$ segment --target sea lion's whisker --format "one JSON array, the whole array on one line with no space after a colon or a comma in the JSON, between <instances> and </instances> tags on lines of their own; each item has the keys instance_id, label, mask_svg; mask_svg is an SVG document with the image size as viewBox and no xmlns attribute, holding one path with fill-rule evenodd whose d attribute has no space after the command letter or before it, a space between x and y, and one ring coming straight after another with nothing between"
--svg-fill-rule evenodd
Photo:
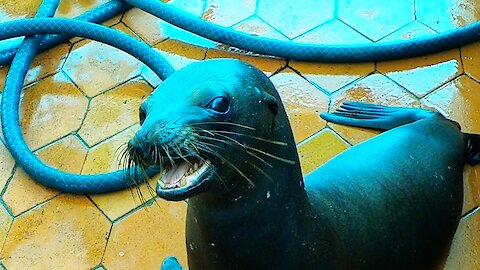
<instances>
[{"instance_id":1,"label":"sea lion's whisker","mask_svg":"<svg viewBox=\"0 0 480 270\"><path fill-rule=\"evenodd\" d=\"M212 150L204 149L204 151L208 152L216 156L233 168L243 177L246 179L253 189L255 186L255 185L251 179L247 176L239 169L233 164L217 152L216 152ZM204 143L206 142L202 142L200 143L205 144L213 146L218 147L218 146L212 144ZM197 145L198 147L203 148L205 147L202 145Z\"/></svg>"},{"instance_id":2,"label":"sea lion's whisker","mask_svg":"<svg viewBox=\"0 0 480 270\"><path fill-rule=\"evenodd\" d=\"M206 159L200 156L200 152L197 147L194 143L190 142L190 145L194 148L196 149L196 153L193 154L194 156L195 157L202 161L202 162L206 163L207 161ZM226 184L225 180L215 171L214 172L214 173L218 178L227 191L230 191L230 189Z\"/></svg>"},{"instance_id":3,"label":"sea lion's whisker","mask_svg":"<svg viewBox=\"0 0 480 270\"><path fill-rule=\"evenodd\" d=\"M207 131L211 132L215 134L220 133L235 135L242 136L258 140L265 142L283 146L288 146L288 144L286 142L271 140L247 134L231 131L217 130L213 130L203 129L203 131Z\"/></svg>"},{"instance_id":4,"label":"sea lion's whisker","mask_svg":"<svg viewBox=\"0 0 480 270\"><path fill-rule=\"evenodd\" d=\"M182 152L179 146L177 145L174 146L177 148L173 148L174 150L180 158L184 159L183 160L191 165L194 165L186 158L185 157L182 153Z\"/></svg>"},{"instance_id":5,"label":"sea lion's whisker","mask_svg":"<svg viewBox=\"0 0 480 270\"><path fill-rule=\"evenodd\" d=\"M256 148L248 146L246 146L247 149L255 151L260 153L277 160L288 164L294 165L295 163L296 162L288 159L282 158L272 154Z\"/></svg>"},{"instance_id":6,"label":"sea lion's whisker","mask_svg":"<svg viewBox=\"0 0 480 270\"><path fill-rule=\"evenodd\" d=\"M254 163L249 161L248 163L251 165L258 171L266 177L269 181L273 182L273 179L263 170L259 167L254 164Z\"/></svg>"},{"instance_id":7,"label":"sea lion's whisker","mask_svg":"<svg viewBox=\"0 0 480 270\"><path fill-rule=\"evenodd\" d=\"M295 162L290 160L279 157L272 154L264 151L257 148L251 147L245 144L243 144L236 140L228 136L221 134L214 134L216 135L225 138L234 142L243 148L256 151L270 157L289 164L295 164ZM204 137L202 138L207 138L208 140L208 137ZM249 153L252 153L248 151L246 151Z\"/></svg>"},{"instance_id":8,"label":"sea lion's whisker","mask_svg":"<svg viewBox=\"0 0 480 270\"><path fill-rule=\"evenodd\" d=\"M170 162L172 167L176 167L175 163L169 152L168 148L163 145L160 146L164 149L164 150Z\"/></svg>"},{"instance_id":9,"label":"sea lion's whisker","mask_svg":"<svg viewBox=\"0 0 480 270\"><path fill-rule=\"evenodd\" d=\"M201 122L188 124L191 126L199 125L212 124L229 125L243 128L251 130L257 130L253 127L247 126L242 124L231 122L220 122L212 121L209 121L205 122Z\"/></svg>"},{"instance_id":10,"label":"sea lion's whisker","mask_svg":"<svg viewBox=\"0 0 480 270\"><path fill-rule=\"evenodd\" d=\"M231 139L233 141L228 141L216 138L204 136L199 136L204 139L217 141L230 145L236 145L240 146L242 150L243 150L248 154L259 160L271 168L273 168L273 165L272 165L265 160L254 153L251 152L246 149L246 146L235 140L226 136L227 139Z\"/></svg>"}]
</instances>

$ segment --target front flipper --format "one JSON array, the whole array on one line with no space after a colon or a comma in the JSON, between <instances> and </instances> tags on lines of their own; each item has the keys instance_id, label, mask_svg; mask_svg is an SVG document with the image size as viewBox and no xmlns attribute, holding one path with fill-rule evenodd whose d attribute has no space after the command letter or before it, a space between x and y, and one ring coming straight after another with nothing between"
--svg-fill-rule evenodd
<instances>
[{"instance_id":1,"label":"front flipper","mask_svg":"<svg viewBox=\"0 0 480 270\"><path fill-rule=\"evenodd\" d=\"M390 107L360 102L345 102L334 113L324 113L319 116L330 122L344 125L383 130L388 130L396 127L439 114L437 113L422 109L416 108Z\"/></svg>"}]
</instances>

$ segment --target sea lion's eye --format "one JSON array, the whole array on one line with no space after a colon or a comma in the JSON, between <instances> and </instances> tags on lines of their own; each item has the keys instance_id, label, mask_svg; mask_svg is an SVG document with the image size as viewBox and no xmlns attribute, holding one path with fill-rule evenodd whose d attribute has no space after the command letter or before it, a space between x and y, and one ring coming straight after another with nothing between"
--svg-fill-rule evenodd
<instances>
[{"instance_id":1,"label":"sea lion's eye","mask_svg":"<svg viewBox=\"0 0 480 270\"><path fill-rule=\"evenodd\" d=\"M142 125L145 120L146 116L146 113L144 109L142 108L144 107L140 107L139 112L139 117L140 125Z\"/></svg>"},{"instance_id":2,"label":"sea lion's eye","mask_svg":"<svg viewBox=\"0 0 480 270\"><path fill-rule=\"evenodd\" d=\"M209 103L207 107L219 113L226 113L229 109L229 101L227 98L223 97L216 97Z\"/></svg>"}]
</instances>

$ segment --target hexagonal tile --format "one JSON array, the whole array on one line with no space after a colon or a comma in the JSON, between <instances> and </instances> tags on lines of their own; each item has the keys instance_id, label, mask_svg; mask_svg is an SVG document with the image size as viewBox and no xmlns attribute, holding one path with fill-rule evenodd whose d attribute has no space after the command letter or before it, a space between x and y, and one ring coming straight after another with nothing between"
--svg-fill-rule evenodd
<instances>
[{"instance_id":1,"label":"hexagonal tile","mask_svg":"<svg viewBox=\"0 0 480 270\"><path fill-rule=\"evenodd\" d=\"M380 74L373 74L359 81L343 90L336 93L332 96L330 111L333 111L346 101L359 101L373 103L381 105L392 106L418 107L420 103L400 87L386 77ZM375 130L352 127L329 123L329 125L347 141L351 144L357 144L362 141L366 140L378 134L379 132Z\"/></svg>"},{"instance_id":2,"label":"hexagonal tile","mask_svg":"<svg viewBox=\"0 0 480 270\"><path fill-rule=\"evenodd\" d=\"M122 220L114 224L103 259L103 263L107 269L159 269L164 258L168 256L176 256L184 267L186 266L185 228L186 204L182 202L167 202L159 199L157 206L156 204L136 212Z\"/></svg>"},{"instance_id":3,"label":"hexagonal tile","mask_svg":"<svg viewBox=\"0 0 480 270\"><path fill-rule=\"evenodd\" d=\"M478 83L466 75L462 75L453 81L428 95L421 101L426 103L425 104L433 107L440 111L446 117L460 123L463 132L480 134L480 96L478 95L479 83Z\"/></svg>"},{"instance_id":4,"label":"hexagonal tile","mask_svg":"<svg viewBox=\"0 0 480 270\"><path fill-rule=\"evenodd\" d=\"M321 131L310 138L301 143L298 147L298 152L302 169L302 172L304 176L313 171L335 156L347 149L348 149L349 145L344 141L330 129L326 128Z\"/></svg>"},{"instance_id":5,"label":"hexagonal tile","mask_svg":"<svg viewBox=\"0 0 480 270\"><path fill-rule=\"evenodd\" d=\"M106 243L111 224L85 196L60 195L46 204L15 219L13 223L1 253L5 266L10 269L70 269L74 266L79 269L88 269L100 263Z\"/></svg>"},{"instance_id":6,"label":"hexagonal tile","mask_svg":"<svg viewBox=\"0 0 480 270\"><path fill-rule=\"evenodd\" d=\"M364 36L341 21L337 19L328 22L294 39L294 41L299 43L316 44L361 44L372 43L372 41L368 39Z\"/></svg>"},{"instance_id":7,"label":"hexagonal tile","mask_svg":"<svg viewBox=\"0 0 480 270\"><path fill-rule=\"evenodd\" d=\"M4 145L3 143L0 143L0 189L3 189L8 180L12 175L15 162L13 158L8 150Z\"/></svg>"},{"instance_id":8,"label":"hexagonal tile","mask_svg":"<svg viewBox=\"0 0 480 270\"><path fill-rule=\"evenodd\" d=\"M478 81L480 81L480 64L478 60L479 58L480 60L480 42L478 42L462 47L461 50L462 60L465 71L467 74Z\"/></svg>"},{"instance_id":9,"label":"hexagonal tile","mask_svg":"<svg viewBox=\"0 0 480 270\"><path fill-rule=\"evenodd\" d=\"M385 62L381 62L377 63L377 70L404 87L418 97L422 97L442 85L463 73L463 67L460 57L460 53L458 49L454 49L447 52L437 53L437 54Z\"/></svg>"},{"instance_id":10,"label":"hexagonal tile","mask_svg":"<svg viewBox=\"0 0 480 270\"><path fill-rule=\"evenodd\" d=\"M59 193L59 191L46 187L34 180L24 172L21 168L18 167L3 197L4 200L14 215L17 215L45 201L50 199ZM43 149L37 153L40 159L49 165L64 171L72 173L80 173L85 159L87 150L83 146L74 136L69 136Z\"/></svg>"},{"instance_id":11,"label":"hexagonal tile","mask_svg":"<svg viewBox=\"0 0 480 270\"><path fill-rule=\"evenodd\" d=\"M114 136L106 141L102 143L97 145L89 150L86 160L82 170L82 174L94 174L112 171L118 169L118 160L117 160L120 156L120 152L126 147L125 143L133 136L140 126L137 124Z\"/></svg>"},{"instance_id":12,"label":"hexagonal tile","mask_svg":"<svg viewBox=\"0 0 480 270\"><path fill-rule=\"evenodd\" d=\"M132 80L106 93L99 95L91 100L89 109L82 125L78 133L90 147L113 135L133 125L139 120L138 111L141 102L152 92L152 88L143 80Z\"/></svg>"},{"instance_id":13,"label":"hexagonal tile","mask_svg":"<svg viewBox=\"0 0 480 270\"><path fill-rule=\"evenodd\" d=\"M390 2L374 0L355 1L345 0L339 0L337 4L340 8L338 12L338 17L343 21L375 42L411 22L415 19L414 14L414 0L400 1L390 1Z\"/></svg>"},{"instance_id":14,"label":"hexagonal tile","mask_svg":"<svg viewBox=\"0 0 480 270\"><path fill-rule=\"evenodd\" d=\"M323 93L291 70L286 70L271 77L272 81L279 93L286 109L293 132L296 143L299 143L325 127L325 121L319 117L319 113L328 111L328 97Z\"/></svg>"},{"instance_id":15,"label":"hexagonal tile","mask_svg":"<svg viewBox=\"0 0 480 270\"><path fill-rule=\"evenodd\" d=\"M392 33L379 41L384 42L389 42L393 41L406 40L422 37L428 36L436 34L436 32L430 28L421 23L416 20L407 25Z\"/></svg>"},{"instance_id":16,"label":"hexagonal tile","mask_svg":"<svg viewBox=\"0 0 480 270\"><path fill-rule=\"evenodd\" d=\"M290 38L294 38L318 26L334 17L335 4L333 0L322 1L310 0L301 0L293 2L287 1L277 1L259 0L258 6L257 15L274 27L278 31Z\"/></svg>"},{"instance_id":17,"label":"hexagonal tile","mask_svg":"<svg viewBox=\"0 0 480 270\"><path fill-rule=\"evenodd\" d=\"M419 21L425 24L438 32L442 32L453 29L465 26L478 21L480 17L480 6L478 2L469 0L439 0L435 1L416 1L416 16Z\"/></svg>"},{"instance_id":18,"label":"hexagonal tile","mask_svg":"<svg viewBox=\"0 0 480 270\"><path fill-rule=\"evenodd\" d=\"M156 49L160 50L162 56L172 65L175 70L177 70L193 62L199 61L204 59L208 49L194 45L187 44L177 40L173 39L169 39L160 43L155 46Z\"/></svg>"},{"instance_id":19,"label":"hexagonal tile","mask_svg":"<svg viewBox=\"0 0 480 270\"><path fill-rule=\"evenodd\" d=\"M13 219L9 214L5 208L4 209L3 205L0 205L0 245L4 246L3 245L5 240L8 234L8 232L10 228L13 221Z\"/></svg>"},{"instance_id":20,"label":"hexagonal tile","mask_svg":"<svg viewBox=\"0 0 480 270\"><path fill-rule=\"evenodd\" d=\"M229 27L249 17L254 14L256 7L256 0L227 1L217 0L206 0L206 7L204 12L202 16L203 19L219 25L225 26Z\"/></svg>"},{"instance_id":21,"label":"hexagonal tile","mask_svg":"<svg viewBox=\"0 0 480 270\"><path fill-rule=\"evenodd\" d=\"M24 138L31 149L36 149L64 136L78 129L84 117L85 112L87 108L87 100L77 88L65 77L63 73L58 73L55 75L47 78L25 89L23 98L21 104L21 110L20 117Z\"/></svg>"},{"instance_id":22,"label":"hexagonal tile","mask_svg":"<svg viewBox=\"0 0 480 270\"><path fill-rule=\"evenodd\" d=\"M478 259L480 255L480 211L477 211L467 218L461 220L453 241L444 269L446 270L469 269L480 269L480 263Z\"/></svg>"},{"instance_id":23,"label":"hexagonal tile","mask_svg":"<svg viewBox=\"0 0 480 270\"><path fill-rule=\"evenodd\" d=\"M308 80L326 91L331 93L352 82L371 73L375 70L375 63L369 63L348 64L338 63L322 63L306 62L290 61L289 66L298 71Z\"/></svg>"},{"instance_id":24,"label":"hexagonal tile","mask_svg":"<svg viewBox=\"0 0 480 270\"><path fill-rule=\"evenodd\" d=\"M67 59L63 68L64 72L72 79L87 96L94 96L118 85L140 74L142 64L136 58L125 53L108 45L93 41L84 40L75 44ZM124 24L118 24L112 28L134 35Z\"/></svg>"},{"instance_id":25,"label":"hexagonal tile","mask_svg":"<svg viewBox=\"0 0 480 270\"><path fill-rule=\"evenodd\" d=\"M67 56L70 49L71 44L61 44L40 54L35 57L29 70L25 78L24 85L30 84L38 80L57 73L63 64L65 59ZM9 67L2 67L0 70L0 89L4 90L5 80Z\"/></svg>"},{"instance_id":26,"label":"hexagonal tile","mask_svg":"<svg viewBox=\"0 0 480 270\"><path fill-rule=\"evenodd\" d=\"M159 42L169 38L179 40L183 42L203 47L211 47L216 46L215 42L206 39L174 26L164 21L137 8L133 8L125 13L122 21L132 29L144 40L151 45L155 45ZM168 3L199 18L203 13L205 3L201 0L173 0Z\"/></svg>"},{"instance_id":27,"label":"hexagonal tile","mask_svg":"<svg viewBox=\"0 0 480 270\"><path fill-rule=\"evenodd\" d=\"M480 206L480 183L479 179L480 171L480 166L475 166L465 165L463 176L464 182L464 197L463 214L468 212L475 208Z\"/></svg>"},{"instance_id":28,"label":"hexagonal tile","mask_svg":"<svg viewBox=\"0 0 480 270\"><path fill-rule=\"evenodd\" d=\"M120 191L106 194L90 195L89 196L108 218L113 221L123 216L139 206L144 202L153 198L157 194L150 188L155 188L157 178L154 178L149 181L150 189L146 183L141 184L138 189L127 189ZM86 159L82 172L84 174L93 174L113 171L118 169L118 158L126 142L132 137L139 126L134 126L91 149Z\"/></svg>"}]
</instances>

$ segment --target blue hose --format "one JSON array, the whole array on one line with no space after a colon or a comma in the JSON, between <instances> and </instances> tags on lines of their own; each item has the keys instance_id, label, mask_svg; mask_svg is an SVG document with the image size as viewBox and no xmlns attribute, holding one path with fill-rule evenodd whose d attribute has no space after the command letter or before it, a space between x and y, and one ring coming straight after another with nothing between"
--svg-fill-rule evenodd
<instances>
[{"instance_id":1,"label":"blue hose","mask_svg":"<svg viewBox=\"0 0 480 270\"><path fill-rule=\"evenodd\" d=\"M46 165L31 152L23 138L19 121L19 108L20 96L24 78L32 59L36 52L55 45L72 36L84 37L108 44L120 49L134 56L151 68L163 80L173 73L172 67L150 46L119 31L80 20L100 22L122 12L132 6L138 7L172 24L212 40L257 53L304 61L345 62L375 61L409 57L455 48L478 40L480 33L480 23L476 23L460 29L428 37L398 42L339 46L325 45L296 44L259 37L239 32L204 21L164 3L156 0L113 0L77 17L77 20L52 18L38 18L53 15L59 0L44 0L35 19L23 19L0 23L0 40L16 37L53 34L45 37L37 36L25 39L13 61L8 74L2 98L1 112L3 130L7 147L19 165L33 178L47 186L71 193L89 194L116 191L130 186L135 183L126 177L125 171L93 175L78 175L59 171ZM14 57L15 51L0 52L0 64L6 64ZM154 173L153 168L148 173Z\"/></svg>"}]
</instances>

